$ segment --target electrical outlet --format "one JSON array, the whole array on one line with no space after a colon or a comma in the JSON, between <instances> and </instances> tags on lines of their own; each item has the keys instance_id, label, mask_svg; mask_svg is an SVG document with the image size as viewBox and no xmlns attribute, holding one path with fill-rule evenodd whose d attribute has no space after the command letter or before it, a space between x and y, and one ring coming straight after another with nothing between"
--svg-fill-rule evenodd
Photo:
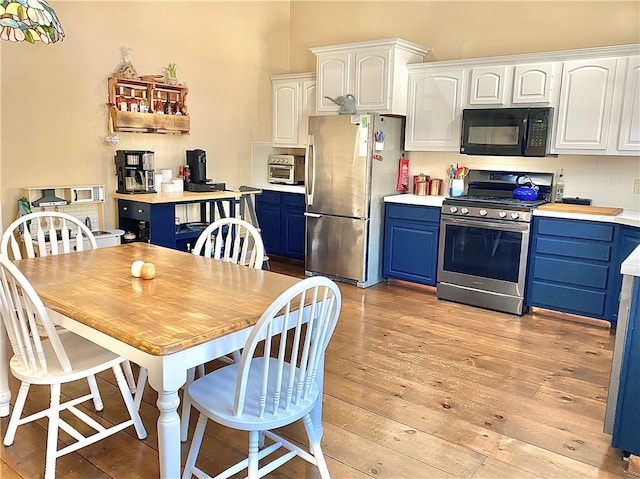
<instances>
[{"instance_id":1,"label":"electrical outlet","mask_svg":"<svg viewBox=\"0 0 640 479\"><path fill-rule=\"evenodd\" d=\"M636 194L640 194L640 179L635 179L634 184L633 193Z\"/></svg>"}]
</instances>

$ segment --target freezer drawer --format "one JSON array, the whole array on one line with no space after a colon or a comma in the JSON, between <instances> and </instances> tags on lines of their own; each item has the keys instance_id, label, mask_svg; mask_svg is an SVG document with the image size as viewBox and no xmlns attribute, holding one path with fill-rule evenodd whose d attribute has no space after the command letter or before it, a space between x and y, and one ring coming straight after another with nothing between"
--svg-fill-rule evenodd
<instances>
[{"instance_id":1,"label":"freezer drawer","mask_svg":"<svg viewBox=\"0 0 640 479\"><path fill-rule=\"evenodd\" d=\"M357 283L364 283L367 278L367 259L366 250L369 219L340 217L325 215L317 215L306 213L306 241L305 270L309 273L321 274L340 278Z\"/></svg>"}]
</instances>

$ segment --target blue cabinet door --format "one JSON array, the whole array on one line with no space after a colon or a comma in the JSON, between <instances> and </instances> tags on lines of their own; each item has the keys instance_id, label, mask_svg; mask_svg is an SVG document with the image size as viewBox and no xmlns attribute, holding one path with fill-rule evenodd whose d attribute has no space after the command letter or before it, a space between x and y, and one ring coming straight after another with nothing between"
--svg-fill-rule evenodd
<instances>
[{"instance_id":1,"label":"blue cabinet door","mask_svg":"<svg viewBox=\"0 0 640 479\"><path fill-rule=\"evenodd\" d=\"M260 196L256 196L256 214L260 227L266 255L273 254L280 255L280 238L281 234L280 221L280 209L279 205L274 204L261 201Z\"/></svg>"},{"instance_id":2,"label":"blue cabinet door","mask_svg":"<svg viewBox=\"0 0 640 479\"><path fill-rule=\"evenodd\" d=\"M387 204L385 212L385 225L383 271L383 277L398 279L432 286L436 285L437 258L440 208L406 205Z\"/></svg>"},{"instance_id":3,"label":"blue cabinet door","mask_svg":"<svg viewBox=\"0 0 640 479\"><path fill-rule=\"evenodd\" d=\"M271 191L264 190L262 194L256 196L256 213L264 242L266 254L282 256L297 259L304 259L305 231L305 207L303 194Z\"/></svg>"},{"instance_id":4,"label":"blue cabinet door","mask_svg":"<svg viewBox=\"0 0 640 479\"><path fill-rule=\"evenodd\" d=\"M620 273L621 264L640 243L640 228L622 225L619 230L619 239L617 243L618 247L615 256L613 271L613 279L611 282L611 291L612 301L610 302L608 316L615 325L617 318L619 306L619 298L622 282L622 276Z\"/></svg>"}]
</instances>

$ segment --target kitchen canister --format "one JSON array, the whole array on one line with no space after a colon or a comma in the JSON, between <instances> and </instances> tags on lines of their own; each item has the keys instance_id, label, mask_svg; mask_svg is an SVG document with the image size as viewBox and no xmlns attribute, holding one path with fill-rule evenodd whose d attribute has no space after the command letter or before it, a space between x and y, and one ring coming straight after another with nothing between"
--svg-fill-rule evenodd
<instances>
[{"instance_id":1,"label":"kitchen canister","mask_svg":"<svg viewBox=\"0 0 640 479\"><path fill-rule=\"evenodd\" d=\"M441 194L442 184L443 179L432 179L430 182L429 195L439 196Z\"/></svg>"},{"instance_id":2,"label":"kitchen canister","mask_svg":"<svg viewBox=\"0 0 640 479\"><path fill-rule=\"evenodd\" d=\"M156 192L160 192L161 190L161 185L163 181L163 175L161 174L154 174L154 188Z\"/></svg>"},{"instance_id":3,"label":"kitchen canister","mask_svg":"<svg viewBox=\"0 0 640 479\"><path fill-rule=\"evenodd\" d=\"M181 178L172 178L172 180L171 181L174 187L174 191L177 192L182 192L184 189L184 180Z\"/></svg>"},{"instance_id":4,"label":"kitchen canister","mask_svg":"<svg viewBox=\"0 0 640 479\"><path fill-rule=\"evenodd\" d=\"M175 190L174 184L170 181L168 182L162 182L161 187L161 191L164 192L174 192Z\"/></svg>"},{"instance_id":5,"label":"kitchen canister","mask_svg":"<svg viewBox=\"0 0 640 479\"><path fill-rule=\"evenodd\" d=\"M427 195L429 182L429 177L422 173L413 177L413 195L423 196Z\"/></svg>"},{"instance_id":6,"label":"kitchen canister","mask_svg":"<svg viewBox=\"0 0 640 479\"><path fill-rule=\"evenodd\" d=\"M173 171L170 169L162 169L160 171L162 175L162 181L165 182L171 182L173 175Z\"/></svg>"}]
</instances>

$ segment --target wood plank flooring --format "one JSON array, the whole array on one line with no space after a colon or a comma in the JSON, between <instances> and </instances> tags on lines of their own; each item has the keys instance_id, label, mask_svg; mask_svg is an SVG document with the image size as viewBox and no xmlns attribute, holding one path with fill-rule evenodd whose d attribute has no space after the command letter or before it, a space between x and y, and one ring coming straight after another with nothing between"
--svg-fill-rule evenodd
<instances>
[{"instance_id":1,"label":"wood plank flooring","mask_svg":"<svg viewBox=\"0 0 640 479\"><path fill-rule=\"evenodd\" d=\"M323 449L333 478L474 478L628 478L620 452L610 447L610 438L602 430L614 338L605 322L573 321L541 311L520 317L437 300L433 291L383 283L364 290L340 283L344 305L340 320L327 352L323 420L324 428ZM149 436L145 441L137 440L132 428L58 460L58 478L158 478L155 392L147 387L141 411ZM0 448L0 475L3 479L43 477L46 420L19 428L14 445ZM240 459L246 448L246 435L208 423L200 466L214 474ZM112 375L106 374L98 378L106 409L94 416L108 422L123 418L123 407L115 405L118 393ZM268 476L291 479L319 477L314 467L297 458ZM48 401L48 389L33 387L28 405L31 411ZM301 266L271 261L273 270L302 277ZM305 442L304 428L296 425L283 430L293 441ZM62 389L68 393L86 388L84 383ZM2 418L0 424L3 437L9 418ZM183 461L189 446L183 444ZM15 397L17 382L11 382ZM192 429L197 418L192 414Z\"/></svg>"}]
</instances>

